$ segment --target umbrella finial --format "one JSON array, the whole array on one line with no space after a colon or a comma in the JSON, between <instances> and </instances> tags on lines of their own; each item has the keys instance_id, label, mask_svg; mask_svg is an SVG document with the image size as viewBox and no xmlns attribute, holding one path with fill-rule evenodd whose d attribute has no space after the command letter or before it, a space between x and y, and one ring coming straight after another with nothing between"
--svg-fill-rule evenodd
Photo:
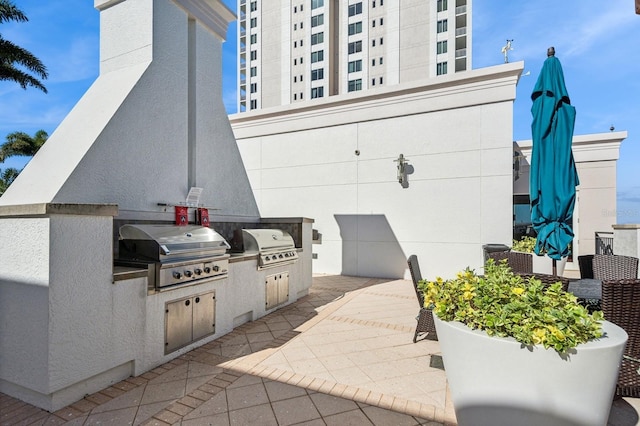
<instances>
[{"instance_id":1,"label":"umbrella finial","mask_svg":"<svg viewBox=\"0 0 640 426\"><path fill-rule=\"evenodd\" d=\"M548 57L555 56L555 49L552 45L551 47L549 47L547 51L547 55Z\"/></svg>"}]
</instances>

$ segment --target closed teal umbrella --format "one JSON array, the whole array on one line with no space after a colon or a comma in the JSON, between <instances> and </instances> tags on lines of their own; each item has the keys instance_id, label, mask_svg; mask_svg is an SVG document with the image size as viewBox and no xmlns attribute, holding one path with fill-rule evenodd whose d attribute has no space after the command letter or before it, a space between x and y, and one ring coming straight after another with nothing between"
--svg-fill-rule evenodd
<instances>
[{"instance_id":1,"label":"closed teal umbrella","mask_svg":"<svg viewBox=\"0 0 640 426\"><path fill-rule=\"evenodd\" d=\"M532 95L532 156L530 164L530 192L532 225L537 233L536 254L544 252L555 261L569 255L569 246L573 238L572 223L576 192L575 187L580 184L571 148L576 114L575 108L570 103L560 62L555 56L555 49L551 47L535 86Z\"/></svg>"}]
</instances>

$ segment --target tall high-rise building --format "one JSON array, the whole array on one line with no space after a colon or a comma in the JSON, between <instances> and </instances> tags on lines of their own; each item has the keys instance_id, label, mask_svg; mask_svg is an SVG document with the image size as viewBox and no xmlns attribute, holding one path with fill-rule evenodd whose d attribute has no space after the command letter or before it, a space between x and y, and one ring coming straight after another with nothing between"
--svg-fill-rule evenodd
<instances>
[{"instance_id":1,"label":"tall high-rise building","mask_svg":"<svg viewBox=\"0 0 640 426\"><path fill-rule=\"evenodd\" d=\"M465 71L471 69L471 0L238 0L238 112L289 104L307 100L375 88Z\"/></svg>"}]
</instances>

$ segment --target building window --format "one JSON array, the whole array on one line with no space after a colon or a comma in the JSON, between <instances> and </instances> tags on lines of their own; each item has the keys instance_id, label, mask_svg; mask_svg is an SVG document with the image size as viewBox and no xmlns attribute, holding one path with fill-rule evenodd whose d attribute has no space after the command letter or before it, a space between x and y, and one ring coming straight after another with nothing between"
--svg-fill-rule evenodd
<instances>
[{"instance_id":1,"label":"building window","mask_svg":"<svg viewBox=\"0 0 640 426\"><path fill-rule=\"evenodd\" d=\"M297 30L297 24L294 23L293 31L294 29L294 31Z\"/></svg>"},{"instance_id":2,"label":"building window","mask_svg":"<svg viewBox=\"0 0 640 426\"><path fill-rule=\"evenodd\" d=\"M383 57L380 57L379 60L379 65L382 65L383 63Z\"/></svg>"},{"instance_id":3,"label":"building window","mask_svg":"<svg viewBox=\"0 0 640 426\"><path fill-rule=\"evenodd\" d=\"M324 23L324 14L320 14L311 17L311 26L314 27L325 24Z\"/></svg>"},{"instance_id":4,"label":"building window","mask_svg":"<svg viewBox=\"0 0 640 426\"><path fill-rule=\"evenodd\" d=\"M300 29L303 29L304 22L300 22Z\"/></svg>"},{"instance_id":5,"label":"building window","mask_svg":"<svg viewBox=\"0 0 640 426\"><path fill-rule=\"evenodd\" d=\"M318 87L316 88L312 88L311 91L311 98L319 98L323 97L324 87Z\"/></svg>"},{"instance_id":6,"label":"building window","mask_svg":"<svg viewBox=\"0 0 640 426\"><path fill-rule=\"evenodd\" d=\"M357 42L352 42L348 44L348 54L352 54L354 53L361 52L362 50L362 41L355 41Z\"/></svg>"},{"instance_id":7,"label":"building window","mask_svg":"<svg viewBox=\"0 0 640 426\"><path fill-rule=\"evenodd\" d=\"M372 59L372 66L375 66L375 59L376 58Z\"/></svg>"},{"instance_id":8,"label":"building window","mask_svg":"<svg viewBox=\"0 0 640 426\"><path fill-rule=\"evenodd\" d=\"M437 33L447 32L448 30L448 23L447 19L443 19L445 20L441 20L437 21Z\"/></svg>"},{"instance_id":9,"label":"building window","mask_svg":"<svg viewBox=\"0 0 640 426\"><path fill-rule=\"evenodd\" d=\"M448 1L446 0L437 0L437 10L438 12L442 12L448 10Z\"/></svg>"},{"instance_id":10,"label":"building window","mask_svg":"<svg viewBox=\"0 0 640 426\"><path fill-rule=\"evenodd\" d=\"M376 43L375 39L372 39L372 47L375 47Z\"/></svg>"},{"instance_id":11,"label":"building window","mask_svg":"<svg viewBox=\"0 0 640 426\"><path fill-rule=\"evenodd\" d=\"M301 4L300 6L300 10L302 13L303 10L303 6L305 5Z\"/></svg>"},{"instance_id":12,"label":"building window","mask_svg":"<svg viewBox=\"0 0 640 426\"><path fill-rule=\"evenodd\" d=\"M250 60L257 60L257 52L258 51L254 50L252 52L251 50L250 56Z\"/></svg>"},{"instance_id":13,"label":"building window","mask_svg":"<svg viewBox=\"0 0 640 426\"><path fill-rule=\"evenodd\" d=\"M297 65L297 58L294 58L294 60L293 65Z\"/></svg>"},{"instance_id":14,"label":"building window","mask_svg":"<svg viewBox=\"0 0 640 426\"><path fill-rule=\"evenodd\" d=\"M324 42L324 33L322 32L318 32L320 33L312 34L311 37L311 44L314 45L319 44Z\"/></svg>"},{"instance_id":15,"label":"building window","mask_svg":"<svg viewBox=\"0 0 640 426\"><path fill-rule=\"evenodd\" d=\"M357 3L352 5L349 5L348 11L348 15L349 17L357 15L362 13L362 2Z\"/></svg>"},{"instance_id":16,"label":"building window","mask_svg":"<svg viewBox=\"0 0 640 426\"><path fill-rule=\"evenodd\" d=\"M383 6L384 5L384 1L382 0L380 0L380 6Z\"/></svg>"},{"instance_id":17,"label":"building window","mask_svg":"<svg viewBox=\"0 0 640 426\"><path fill-rule=\"evenodd\" d=\"M372 8L375 8L376 7L376 3L375 0L373 0L372 3Z\"/></svg>"},{"instance_id":18,"label":"building window","mask_svg":"<svg viewBox=\"0 0 640 426\"><path fill-rule=\"evenodd\" d=\"M382 75L379 79L379 83L382 84L383 84L383 79Z\"/></svg>"},{"instance_id":19,"label":"building window","mask_svg":"<svg viewBox=\"0 0 640 426\"><path fill-rule=\"evenodd\" d=\"M350 61L348 64L348 72L350 73L355 72L362 71L362 60L358 60L354 61Z\"/></svg>"},{"instance_id":20,"label":"building window","mask_svg":"<svg viewBox=\"0 0 640 426\"><path fill-rule=\"evenodd\" d=\"M294 13L297 13L297 8L298 7L294 6Z\"/></svg>"},{"instance_id":21,"label":"building window","mask_svg":"<svg viewBox=\"0 0 640 426\"><path fill-rule=\"evenodd\" d=\"M324 0L311 0L311 8L313 9L324 6ZM302 11L302 6L301 9Z\"/></svg>"},{"instance_id":22,"label":"building window","mask_svg":"<svg viewBox=\"0 0 640 426\"><path fill-rule=\"evenodd\" d=\"M362 90L362 79L357 79L355 80L350 80L348 83L348 92L357 91Z\"/></svg>"},{"instance_id":23,"label":"building window","mask_svg":"<svg viewBox=\"0 0 640 426\"><path fill-rule=\"evenodd\" d=\"M348 30L348 35L352 35L357 34L362 32L362 22L358 22L350 24L349 23Z\"/></svg>"},{"instance_id":24,"label":"building window","mask_svg":"<svg viewBox=\"0 0 640 426\"><path fill-rule=\"evenodd\" d=\"M437 54L442 54L447 53L448 49L448 45L447 40L443 40L445 41L441 41L437 42Z\"/></svg>"},{"instance_id":25,"label":"building window","mask_svg":"<svg viewBox=\"0 0 640 426\"><path fill-rule=\"evenodd\" d=\"M375 86L375 78L373 78L371 82L371 85L374 86Z\"/></svg>"},{"instance_id":26,"label":"building window","mask_svg":"<svg viewBox=\"0 0 640 426\"><path fill-rule=\"evenodd\" d=\"M437 75L442 75L447 74L447 62L440 62L442 63L437 63Z\"/></svg>"},{"instance_id":27,"label":"building window","mask_svg":"<svg viewBox=\"0 0 640 426\"><path fill-rule=\"evenodd\" d=\"M324 60L324 51L322 50L319 51L311 53L311 62L314 63L319 62Z\"/></svg>"},{"instance_id":28,"label":"building window","mask_svg":"<svg viewBox=\"0 0 640 426\"><path fill-rule=\"evenodd\" d=\"M383 37L381 37L380 40L379 44L382 45L383 45L384 41Z\"/></svg>"},{"instance_id":29,"label":"building window","mask_svg":"<svg viewBox=\"0 0 640 426\"><path fill-rule=\"evenodd\" d=\"M251 67L250 70L250 76L252 77L256 77L257 75L257 67Z\"/></svg>"},{"instance_id":30,"label":"building window","mask_svg":"<svg viewBox=\"0 0 640 426\"><path fill-rule=\"evenodd\" d=\"M303 75L300 75L300 82L304 81L303 80Z\"/></svg>"},{"instance_id":31,"label":"building window","mask_svg":"<svg viewBox=\"0 0 640 426\"><path fill-rule=\"evenodd\" d=\"M297 76L294 76L293 81L295 84L297 81Z\"/></svg>"},{"instance_id":32,"label":"building window","mask_svg":"<svg viewBox=\"0 0 640 426\"><path fill-rule=\"evenodd\" d=\"M376 19L372 20L372 27L375 27L376 25L376 21L374 20Z\"/></svg>"},{"instance_id":33,"label":"building window","mask_svg":"<svg viewBox=\"0 0 640 426\"><path fill-rule=\"evenodd\" d=\"M297 41L294 41L294 46L292 47L296 48L297 46Z\"/></svg>"},{"instance_id":34,"label":"building window","mask_svg":"<svg viewBox=\"0 0 640 426\"><path fill-rule=\"evenodd\" d=\"M294 101L297 100L297 95L298 94L294 93L293 98Z\"/></svg>"},{"instance_id":35,"label":"building window","mask_svg":"<svg viewBox=\"0 0 640 426\"><path fill-rule=\"evenodd\" d=\"M250 86L250 93L256 93L257 91L257 83L252 83Z\"/></svg>"},{"instance_id":36,"label":"building window","mask_svg":"<svg viewBox=\"0 0 640 426\"><path fill-rule=\"evenodd\" d=\"M250 27L252 28L256 28L257 26L257 18L252 18L250 21Z\"/></svg>"},{"instance_id":37,"label":"building window","mask_svg":"<svg viewBox=\"0 0 640 426\"><path fill-rule=\"evenodd\" d=\"M250 38L250 43L253 44L257 43L257 34L252 34Z\"/></svg>"},{"instance_id":38,"label":"building window","mask_svg":"<svg viewBox=\"0 0 640 426\"><path fill-rule=\"evenodd\" d=\"M250 105L250 109L254 110L257 109L257 100L251 100Z\"/></svg>"},{"instance_id":39,"label":"building window","mask_svg":"<svg viewBox=\"0 0 640 426\"><path fill-rule=\"evenodd\" d=\"M257 3L256 1L252 1L250 7L250 11L257 11Z\"/></svg>"},{"instance_id":40,"label":"building window","mask_svg":"<svg viewBox=\"0 0 640 426\"><path fill-rule=\"evenodd\" d=\"M302 47L304 43L304 40L300 40L300 46Z\"/></svg>"},{"instance_id":41,"label":"building window","mask_svg":"<svg viewBox=\"0 0 640 426\"><path fill-rule=\"evenodd\" d=\"M300 96L301 101L303 98L304 100L304 95L301 91Z\"/></svg>"},{"instance_id":42,"label":"building window","mask_svg":"<svg viewBox=\"0 0 640 426\"><path fill-rule=\"evenodd\" d=\"M316 69L311 71L311 75L312 81L321 80L324 78L324 69L322 68L318 69Z\"/></svg>"},{"instance_id":43,"label":"building window","mask_svg":"<svg viewBox=\"0 0 640 426\"><path fill-rule=\"evenodd\" d=\"M383 25L384 21L383 23L383 19L381 16L380 21L380 25Z\"/></svg>"}]
</instances>

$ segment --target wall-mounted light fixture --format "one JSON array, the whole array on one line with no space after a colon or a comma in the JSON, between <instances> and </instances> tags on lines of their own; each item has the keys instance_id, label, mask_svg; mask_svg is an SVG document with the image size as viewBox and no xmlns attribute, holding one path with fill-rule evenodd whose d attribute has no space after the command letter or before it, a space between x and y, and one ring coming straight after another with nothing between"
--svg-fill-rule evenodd
<instances>
[{"instance_id":1,"label":"wall-mounted light fixture","mask_svg":"<svg viewBox=\"0 0 640 426\"><path fill-rule=\"evenodd\" d=\"M401 153L398 158L398 159L392 161L397 162L397 178L399 183L404 186L405 183L407 178L406 164L408 160L408 159L404 157L402 153Z\"/></svg>"}]
</instances>

